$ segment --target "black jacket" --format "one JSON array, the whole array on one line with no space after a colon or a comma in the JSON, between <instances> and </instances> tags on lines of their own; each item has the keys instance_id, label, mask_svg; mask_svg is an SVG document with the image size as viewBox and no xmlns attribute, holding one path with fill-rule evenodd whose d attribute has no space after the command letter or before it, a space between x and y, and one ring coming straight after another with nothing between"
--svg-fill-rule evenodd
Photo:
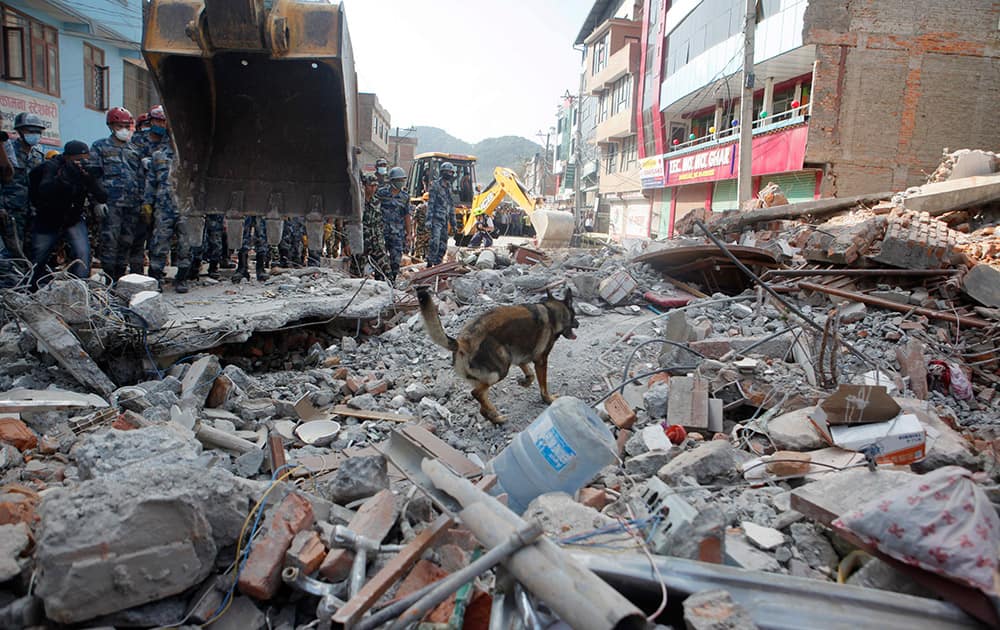
<instances>
[{"instance_id":1,"label":"black jacket","mask_svg":"<svg viewBox=\"0 0 1000 630\"><path fill-rule=\"evenodd\" d=\"M42 231L54 231L70 227L81 220L88 195L94 204L107 203L107 194L101 185L97 173L83 172L60 155L52 158L31 170L29 174L29 197L36 210L35 229Z\"/></svg>"}]
</instances>

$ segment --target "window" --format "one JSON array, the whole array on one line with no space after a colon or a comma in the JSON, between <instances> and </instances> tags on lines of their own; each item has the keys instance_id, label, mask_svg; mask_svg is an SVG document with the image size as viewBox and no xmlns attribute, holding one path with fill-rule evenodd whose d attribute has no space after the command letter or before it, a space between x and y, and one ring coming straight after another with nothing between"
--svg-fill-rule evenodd
<instances>
[{"instance_id":1,"label":"window","mask_svg":"<svg viewBox=\"0 0 1000 630\"><path fill-rule=\"evenodd\" d=\"M611 110L611 114L615 115L630 108L631 98L631 75L626 75L613 83L611 93L612 97Z\"/></svg>"},{"instance_id":2,"label":"window","mask_svg":"<svg viewBox=\"0 0 1000 630\"><path fill-rule=\"evenodd\" d=\"M56 29L16 11L5 5L0 5L2 16L3 45L0 49L2 56L0 63L3 80L55 96L59 96L59 68L58 33Z\"/></svg>"},{"instance_id":3,"label":"window","mask_svg":"<svg viewBox=\"0 0 1000 630\"><path fill-rule=\"evenodd\" d=\"M633 135L623 140L619 171L627 171L635 167L637 160L637 136Z\"/></svg>"},{"instance_id":4,"label":"window","mask_svg":"<svg viewBox=\"0 0 1000 630\"><path fill-rule=\"evenodd\" d=\"M610 31L602 38L594 43L592 50L592 75L596 75L606 67L607 63L610 44Z\"/></svg>"},{"instance_id":5,"label":"window","mask_svg":"<svg viewBox=\"0 0 1000 630\"><path fill-rule=\"evenodd\" d=\"M160 101L157 95L149 73L139 60L125 58L123 62L123 75L124 79L123 100L124 107L134 114L148 111L152 106Z\"/></svg>"},{"instance_id":6,"label":"window","mask_svg":"<svg viewBox=\"0 0 1000 630\"><path fill-rule=\"evenodd\" d=\"M615 172L617 165L617 144L613 143L606 144L606 150L605 173L608 174L612 174Z\"/></svg>"},{"instance_id":7,"label":"window","mask_svg":"<svg viewBox=\"0 0 1000 630\"><path fill-rule=\"evenodd\" d=\"M106 111L109 107L109 96L108 92L109 76L109 68L105 64L105 58L104 51L85 42L83 46L84 68L84 87L85 107L99 111Z\"/></svg>"},{"instance_id":8,"label":"window","mask_svg":"<svg viewBox=\"0 0 1000 630\"><path fill-rule=\"evenodd\" d=\"M598 102L597 121L598 123L602 122L608 118L608 106L610 99L609 91L604 91L599 94Z\"/></svg>"}]
</instances>

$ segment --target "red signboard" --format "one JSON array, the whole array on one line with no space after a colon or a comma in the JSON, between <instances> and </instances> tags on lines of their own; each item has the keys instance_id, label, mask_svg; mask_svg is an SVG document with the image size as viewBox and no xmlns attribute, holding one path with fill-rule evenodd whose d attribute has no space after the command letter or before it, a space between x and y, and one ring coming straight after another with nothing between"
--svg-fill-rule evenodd
<instances>
[{"instance_id":1,"label":"red signboard","mask_svg":"<svg viewBox=\"0 0 1000 630\"><path fill-rule=\"evenodd\" d=\"M664 161L666 174L665 181L667 187L735 178L738 174L739 152L736 142L672 158L667 155ZM754 137L752 145L752 174L755 176L802 170L803 166L808 130L807 126L803 125L791 129Z\"/></svg>"}]
</instances>

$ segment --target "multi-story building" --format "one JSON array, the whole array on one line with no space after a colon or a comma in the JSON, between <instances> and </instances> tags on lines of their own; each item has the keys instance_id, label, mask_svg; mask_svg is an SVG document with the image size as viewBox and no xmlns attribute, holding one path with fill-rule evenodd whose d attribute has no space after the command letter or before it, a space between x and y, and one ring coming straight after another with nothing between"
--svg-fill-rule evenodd
<instances>
[{"instance_id":1,"label":"multi-story building","mask_svg":"<svg viewBox=\"0 0 1000 630\"><path fill-rule=\"evenodd\" d=\"M945 147L995 149L1000 143L1000 125L996 125L996 103L1000 101L999 50L996 37L1000 8L993 0L957 0L945 9L928 1L885 0L845 3L832 0L759 0L755 20L753 121L739 121L745 1L741 0L646 0L643 20L638 129L642 188L652 201L651 234L670 235L674 222L693 210L717 211L737 209L738 139L741 123L753 124L752 159L753 191L770 181L779 184L791 201L901 189L921 182L936 166Z\"/></svg>"},{"instance_id":2,"label":"multi-story building","mask_svg":"<svg viewBox=\"0 0 1000 630\"><path fill-rule=\"evenodd\" d=\"M372 93L358 93L358 100L359 107L358 120L359 134L361 153L360 159L363 172L375 172L375 161L380 158L390 160L390 115L381 105L376 94Z\"/></svg>"},{"instance_id":3,"label":"multi-story building","mask_svg":"<svg viewBox=\"0 0 1000 630\"><path fill-rule=\"evenodd\" d=\"M596 209L596 227L616 238L644 237L648 235L649 200L642 194L639 177L635 106L641 57L642 5L637 2L608 2L600 0L595 3L576 42L585 46L583 69L583 109L589 104L593 111L594 130L590 140L597 149L595 159L583 162L583 177L596 174L598 183L598 196L588 210Z\"/></svg>"},{"instance_id":4,"label":"multi-story building","mask_svg":"<svg viewBox=\"0 0 1000 630\"><path fill-rule=\"evenodd\" d=\"M44 144L57 148L72 138L91 142L109 133L105 123L106 112L111 107L124 106L137 115L158 102L153 86L140 54L142 0L9 0L0 3L4 45L0 49L0 110L3 114L3 129L10 131L17 112L26 111L39 115L49 126L42 138Z\"/></svg>"},{"instance_id":5,"label":"multi-story building","mask_svg":"<svg viewBox=\"0 0 1000 630\"><path fill-rule=\"evenodd\" d=\"M550 156L546 156L543 152L537 152L525 161L522 180L525 186L532 194L545 198L547 203L554 201L556 191L555 176L552 170L552 161Z\"/></svg>"},{"instance_id":6,"label":"multi-story building","mask_svg":"<svg viewBox=\"0 0 1000 630\"><path fill-rule=\"evenodd\" d=\"M391 165L399 166L409 173L412 164L417 153L418 137L414 135L400 135L398 134L389 136L389 161Z\"/></svg>"}]
</instances>

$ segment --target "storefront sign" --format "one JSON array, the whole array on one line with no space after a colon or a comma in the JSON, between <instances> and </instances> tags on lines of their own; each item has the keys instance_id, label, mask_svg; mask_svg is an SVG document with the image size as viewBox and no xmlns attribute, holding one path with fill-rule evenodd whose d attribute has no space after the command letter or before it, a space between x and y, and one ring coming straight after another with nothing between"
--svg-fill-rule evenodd
<instances>
[{"instance_id":1,"label":"storefront sign","mask_svg":"<svg viewBox=\"0 0 1000 630\"><path fill-rule=\"evenodd\" d=\"M665 179L664 164L664 157L660 155L644 158L639 161L641 186L643 189L654 188L660 188L664 186Z\"/></svg>"},{"instance_id":2,"label":"storefront sign","mask_svg":"<svg viewBox=\"0 0 1000 630\"><path fill-rule=\"evenodd\" d=\"M59 104L55 101L8 90L0 90L0 112L2 112L3 123L2 129L9 132L13 130L14 118L19 112L27 112L37 115L47 126L42 137L42 144L57 146L61 145L59 130Z\"/></svg>"},{"instance_id":3,"label":"storefront sign","mask_svg":"<svg viewBox=\"0 0 1000 630\"><path fill-rule=\"evenodd\" d=\"M669 154L662 156L666 162L665 187L729 179L735 178L738 174L739 149L736 142L671 158ZM752 145L752 172L754 176L796 171L803 168L808 128L803 125L791 129L754 137Z\"/></svg>"}]
</instances>

